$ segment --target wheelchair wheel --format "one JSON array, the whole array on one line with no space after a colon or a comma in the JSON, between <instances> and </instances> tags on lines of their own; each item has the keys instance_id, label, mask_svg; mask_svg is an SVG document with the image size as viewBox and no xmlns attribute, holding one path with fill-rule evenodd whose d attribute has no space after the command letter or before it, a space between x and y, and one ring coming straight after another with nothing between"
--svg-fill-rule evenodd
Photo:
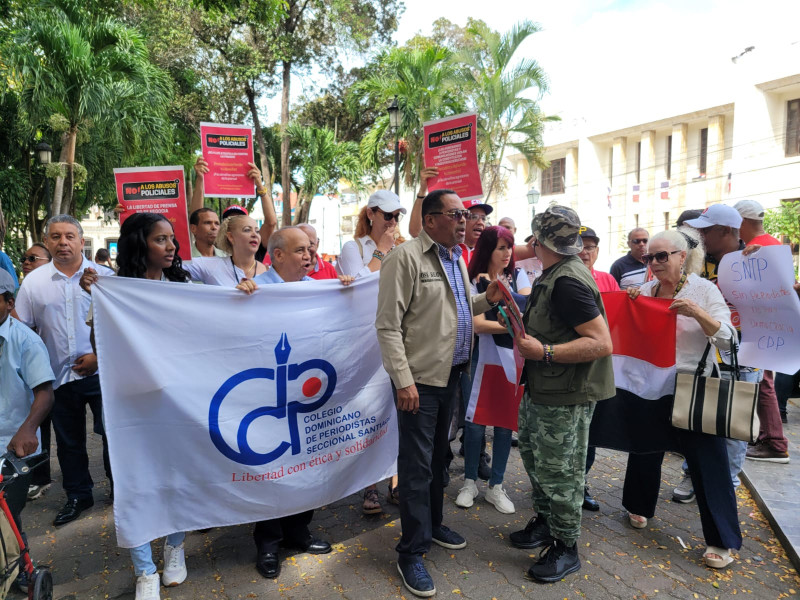
<instances>
[{"instance_id":1,"label":"wheelchair wheel","mask_svg":"<svg viewBox=\"0 0 800 600\"><path fill-rule=\"evenodd\" d=\"M53 586L52 575L48 567L38 567L34 569L33 580L33 600L53 600Z\"/></svg>"}]
</instances>

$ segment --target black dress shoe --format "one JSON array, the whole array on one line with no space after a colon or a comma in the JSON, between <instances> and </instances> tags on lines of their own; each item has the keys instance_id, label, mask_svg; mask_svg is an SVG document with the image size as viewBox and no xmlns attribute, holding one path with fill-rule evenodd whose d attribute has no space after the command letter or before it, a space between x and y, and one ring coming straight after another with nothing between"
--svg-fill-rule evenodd
<instances>
[{"instance_id":1,"label":"black dress shoe","mask_svg":"<svg viewBox=\"0 0 800 600\"><path fill-rule=\"evenodd\" d=\"M529 578L540 583L553 583L559 581L567 575L579 570L581 566L577 550L577 545L567 546L559 540L555 540L542 554L537 562L527 572Z\"/></svg>"},{"instance_id":2,"label":"black dress shoe","mask_svg":"<svg viewBox=\"0 0 800 600\"><path fill-rule=\"evenodd\" d=\"M256 569L264 578L273 579L277 578L279 576L281 568L280 562L277 553L259 553L256 562Z\"/></svg>"},{"instance_id":3,"label":"black dress shoe","mask_svg":"<svg viewBox=\"0 0 800 600\"><path fill-rule=\"evenodd\" d=\"M530 519L526 527L522 530L511 533L509 537L512 546L523 549L533 549L538 547L552 544L553 542L547 522L546 518L538 514L536 517Z\"/></svg>"},{"instance_id":4,"label":"black dress shoe","mask_svg":"<svg viewBox=\"0 0 800 600\"><path fill-rule=\"evenodd\" d=\"M582 506L583 509L594 512L601 510L599 504L591 495L587 485L584 490L584 498Z\"/></svg>"},{"instance_id":5,"label":"black dress shoe","mask_svg":"<svg viewBox=\"0 0 800 600\"><path fill-rule=\"evenodd\" d=\"M78 518L82 512L92 507L94 503L92 498L74 498L72 499L68 499L66 503L56 516L53 522L54 526L58 526L66 524Z\"/></svg>"},{"instance_id":6,"label":"black dress shoe","mask_svg":"<svg viewBox=\"0 0 800 600\"><path fill-rule=\"evenodd\" d=\"M312 554L326 554L332 551L331 545L326 541L314 537L310 537L303 541L286 541L282 544L284 547L296 549Z\"/></svg>"}]
</instances>

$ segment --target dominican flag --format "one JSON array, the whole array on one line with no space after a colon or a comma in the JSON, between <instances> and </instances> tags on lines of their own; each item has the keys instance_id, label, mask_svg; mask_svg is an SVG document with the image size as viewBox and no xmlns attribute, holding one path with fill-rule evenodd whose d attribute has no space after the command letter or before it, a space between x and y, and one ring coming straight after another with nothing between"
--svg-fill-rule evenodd
<instances>
[{"instance_id":1,"label":"dominican flag","mask_svg":"<svg viewBox=\"0 0 800 600\"><path fill-rule=\"evenodd\" d=\"M476 424L501 427L517 431L518 425L518 411L523 391L522 386L518 385L521 376L524 360L517 352L510 335L492 335L484 334L478 336L478 361L466 414L465 419Z\"/></svg>"},{"instance_id":2,"label":"dominican flag","mask_svg":"<svg viewBox=\"0 0 800 600\"><path fill-rule=\"evenodd\" d=\"M614 398L598 403L593 418L590 433L590 445L637 453L656 452L674 449L674 435L670 420L675 383L676 315L668 308L672 300L641 296L632 301L625 292L609 292L602 295L613 343L613 365L617 393Z\"/></svg>"}]
</instances>

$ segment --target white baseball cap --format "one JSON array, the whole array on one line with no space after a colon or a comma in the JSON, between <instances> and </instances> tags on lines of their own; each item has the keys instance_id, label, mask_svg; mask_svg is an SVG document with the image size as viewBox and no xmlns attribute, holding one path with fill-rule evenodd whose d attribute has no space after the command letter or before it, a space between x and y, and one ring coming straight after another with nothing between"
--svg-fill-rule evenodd
<instances>
[{"instance_id":1,"label":"white baseball cap","mask_svg":"<svg viewBox=\"0 0 800 600\"><path fill-rule=\"evenodd\" d=\"M402 214L406 214L407 210L402 205L398 196L394 193L388 190L378 190L372 194L369 198L367 207L372 208L377 208L387 213L392 213L399 210Z\"/></svg>"},{"instance_id":2,"label":"white baseball cap","mask_svg":"<svg viewBox=\"0 0 800 600\"><path fill-rule=\"evenodd\" d=\"M764 208L759 202L749 199L738 201L734 206L734 207L744 219L763 220L764 216Z\"/></svg>"},{"instance_id":3,"label":"white baseball cap","mask_svg":"<svg viewBox=\"0 0 800 600\"><path fill-rule=\"evenodd\" d=\"M704 229L715 225L726 226L737 229L740 228L743 219L737 210L733 207L722 204L714 204L704 210L698 218L685 221L685 224L697 229Z\"/></svg>"}]
</instances>

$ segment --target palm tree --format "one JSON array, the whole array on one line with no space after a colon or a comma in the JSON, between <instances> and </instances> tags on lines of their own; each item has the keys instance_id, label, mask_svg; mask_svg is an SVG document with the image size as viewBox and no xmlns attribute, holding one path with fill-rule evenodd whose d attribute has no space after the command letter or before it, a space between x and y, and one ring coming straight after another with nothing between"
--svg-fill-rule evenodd
<instances>
[{"instance_id":1,"label":"palm tree","mask_svg":"<svg viewBox=\"0 0 800 600\"><path fill-rule=\"evenodd\" d=\"M514 60L521 43L540 30L537 25L529 21L522 21L504 35L492 30L482 22L473 23L467 31L476 41L455 54L454 61L459 64L459 78L469 82L467 86L471 102L478 115L478 151L485 198L489 199L501 186L500 165L508 148L512 148L520 153L530 166L545 167L546 163L543 157L542 133L544 122L559 119L543 115L538 106L538 100L547 89L547 78L537 62L531 59Z\"/></svg>"},{"instance_id":2,"label":"palm tree","mask_svg":"<svg viewBox=\"0 0 800 600\"><path fill-rule=\"evenodd\" d=\"M297 165L298 177L302 182L298 190L298 206L294 220L294 224L307 222L313 197L319 193L336 191L336 185L340 179L346 179L351 186L360 187L360 182L363 172L357 143L351 142L337 142L333 131L327 128L314 126L304 127L297 124L290 124L288 130L293 150L292 163ZM286 186L284 190L290 190L291 186Z\"/></svg>"},{"instance_id":3,"label":"palm tree","mask_svg":"<svg viewBox=\"0 0 800 600\"><path fill-rule=\"evenodd\" d=\"M138 31L112 18L94 16L82 6L81 0L42 0L27 9L12 44L7 50L12 82L21 92L22 104L29 118L32 129L46 121L62 132L61 161L62 173L57 176L51 214L75 211L73 196L76 145L91 126L102 127L115 131L113 137L123 142L124 153L128 155L136 149L163 146L170 140L166 109L171 95L168 77L150 62L144 40Z\"/></svg>"},{"instance_id":4,"label":"palm tree","mask_svg":"<svg viewBox=\"0 0 800 600\"><path fill-rule=\"evenodd\" d=\"M402 167L406 185L414 185L423 166L424 148L423 122L461 112L464 107L464 98L460 94L454 78L455 70L449 49L432 44L421 48L395 48L380 58L380 72L357 84L354 89L353 99L356 104L352 110L358 110L358 106L386 106L396 96L398 100L401 122L398 134L406 143L406 151L402 161ZM362 159L367 170L376 172L385 164L388 156L388 142L392 135L386 113L375 121L374 127L364 136L360 146Z\"/></svg>"}]
</instances>

